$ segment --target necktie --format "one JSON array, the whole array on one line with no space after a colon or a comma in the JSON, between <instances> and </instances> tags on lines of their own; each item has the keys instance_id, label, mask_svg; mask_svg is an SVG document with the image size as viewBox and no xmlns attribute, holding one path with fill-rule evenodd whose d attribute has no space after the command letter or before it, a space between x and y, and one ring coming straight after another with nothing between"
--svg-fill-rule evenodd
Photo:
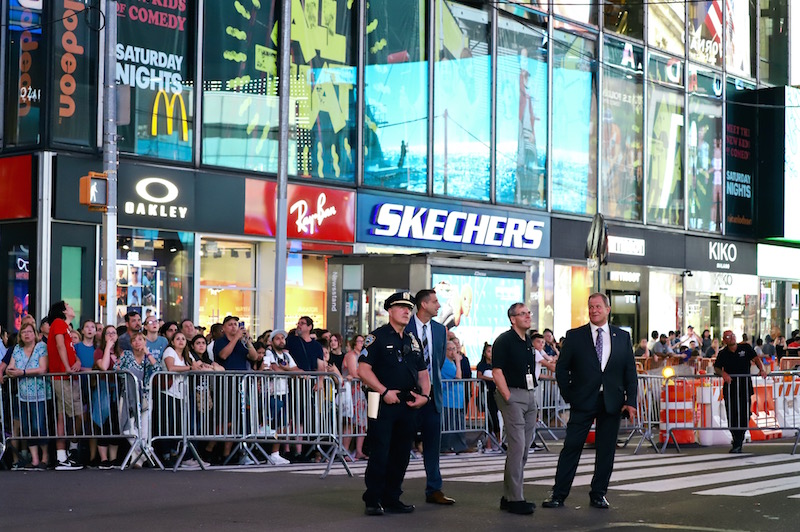
<instances>
[{"instance_id":1,"label":"necktie","mask_svg":"<svg viewBox=\"0 0 800 532\"><path fill-rule=\"evenodd\" d=\"M423 324L422 335L422 343L424 359L430 373L431 370L431 363L430 359L428 342L427 333L427 324Z\"/></svg>"},{"instance_id":2,"label":"necktie","mask_svg":"<svg viewBox=\"0 0 800 532\"><path fill-rule=\"evenodd\" d=\"M597 328L597 338L595 344L596 351L598 359L602 369L603 351L603 328Z\"/></svg>"}]
</instances>

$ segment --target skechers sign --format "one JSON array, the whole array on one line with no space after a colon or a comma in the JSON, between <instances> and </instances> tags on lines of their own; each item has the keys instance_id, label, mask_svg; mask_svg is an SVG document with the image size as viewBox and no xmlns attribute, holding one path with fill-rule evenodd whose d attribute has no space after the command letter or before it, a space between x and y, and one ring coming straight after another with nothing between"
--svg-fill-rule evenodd
<instances>
[{"instance_id":1,"label":"skechers sign","mask_svg":"<svg viewBox=\"0 0 800 532\"><path fill-rule=\"evenodd\" d=\"M407 245L440 249L540 256L549 256L549 217L543 214L519 213L490 208L479 210L452 202L438 205L429 200L423 201L368 194L358 194L358 241L398 245Z\"/></svg>"}]
</instances>

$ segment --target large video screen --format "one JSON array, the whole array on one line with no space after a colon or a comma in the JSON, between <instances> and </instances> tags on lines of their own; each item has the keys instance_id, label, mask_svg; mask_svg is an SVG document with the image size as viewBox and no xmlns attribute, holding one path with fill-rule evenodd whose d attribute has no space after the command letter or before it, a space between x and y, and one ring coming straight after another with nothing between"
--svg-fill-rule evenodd
<instances>
[{"instance_id":1,"label":"large video screen","mask_svg":"<svg viewBox=\"0 0 800 532\"><path fill-rule=\"evenodd\" d=\"M510 327L506 311L512 303L524 301L524 279L522 274L515 276L507 274L501 277L491 272L459 270L433 270L432 283L441 306L438 315L435 319L454 332L464 347L471 366L475 367L480 360L484 342L493 343L496 337Z\"/></svg>"}]
</instances>

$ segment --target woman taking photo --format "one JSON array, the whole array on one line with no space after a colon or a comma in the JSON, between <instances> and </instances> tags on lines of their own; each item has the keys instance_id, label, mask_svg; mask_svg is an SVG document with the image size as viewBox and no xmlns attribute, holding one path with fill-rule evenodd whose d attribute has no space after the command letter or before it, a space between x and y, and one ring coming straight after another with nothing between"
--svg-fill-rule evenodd
<instances>
[{"instance_id":1,"label":"woman taking photo","mask_svg":"<svg viewBox=\"0 0 800 532\"><path fill-rule=\"evenodd\" d=\"M47 345L38 341L34 326L30 323L25 323L18 334L18 343L14 348L6 372L9 376L18 378L18 398L19 416L21 423L21 436L29 438L28 443L31 459L31 464L34 469L43 470L47 468L48 458L47 441L43 439L47 434L47 424L46 405L50 397L45 378L36 376L47 373L48 363ZM41 461L38 450L41 449Z\"/></svg>"}]
</instances>

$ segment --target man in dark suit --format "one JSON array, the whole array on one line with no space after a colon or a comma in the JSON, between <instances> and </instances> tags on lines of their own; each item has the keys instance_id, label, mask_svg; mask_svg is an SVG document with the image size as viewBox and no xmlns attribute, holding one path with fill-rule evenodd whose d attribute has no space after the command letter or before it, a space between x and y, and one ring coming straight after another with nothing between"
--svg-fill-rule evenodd
<instances>
[{"instance_id":1,"label":"man in dark suit","mask_svg":"<svg viewBox=\"0 0 800 532\"><path fill-rule=\"evenodd\" d=\"M572 405L564 445L560 454L552 494L542 505L546 508L560 508L569 494L582 450L592 424L596 423L596 445L595 472L591 483L590 506L607 510L609 504L605 496L611 476L621 415L633 418L636 412L637 388L637 376L630 335L619 328L608 324L610 305L607 295L595 293L589 297L588 304L590 323L568 331L556 367L556 377L562 397Z\"/></svg>"},{"instance_id":2,"label":"man in dark suit","mask_svg":"<svg viewBox=\"0 0 800 532\"><path fill-rule=\"evenodd\" d=\"M441 376L441 369L444 363L447 338L447 330L443 325L433 320L438 313L440 306L435 290L423 289L415 295L417 310L405 330L417 337L420 341L430 377L432 401L422 407L418 412L418 426L422 436L423 456L427 479L426 486L426 502L445 505L455 504L455 500L444 495L442 491L442 478L439 465L441 434L441 411L443 403Z\"/></svg>"}]
</instances>

